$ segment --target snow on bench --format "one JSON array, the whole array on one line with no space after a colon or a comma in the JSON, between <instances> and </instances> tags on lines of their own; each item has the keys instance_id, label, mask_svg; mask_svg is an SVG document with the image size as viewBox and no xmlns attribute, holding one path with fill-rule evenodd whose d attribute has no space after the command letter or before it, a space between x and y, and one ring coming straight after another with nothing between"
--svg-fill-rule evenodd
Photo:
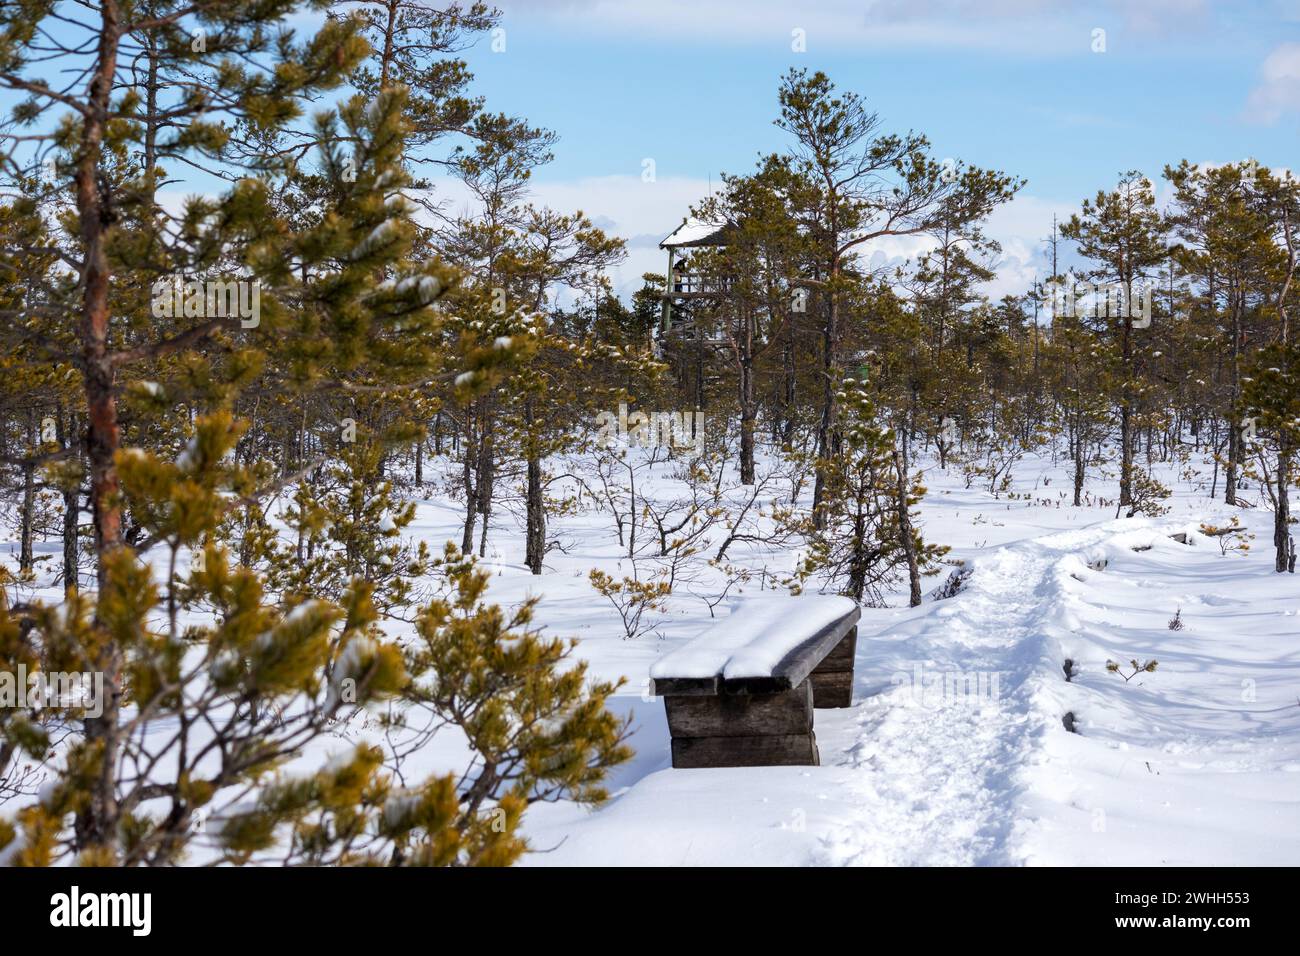
<instances>
[{"instance_id":1,"label":"snow on bench","mask_svg":"<svg viewBox=\"0 0 1300 956\"><path fill-rule=\"evenodd\" d=\"M747 599L740 608L685 646L661 658L650 669L653 695L663 696L672 742L674 768L801 764L816 765L819 761L813 730L814 707L847 707L851 702L857 627L860 611L851 598L805 595Z\"/></svg>"}]
</instances>

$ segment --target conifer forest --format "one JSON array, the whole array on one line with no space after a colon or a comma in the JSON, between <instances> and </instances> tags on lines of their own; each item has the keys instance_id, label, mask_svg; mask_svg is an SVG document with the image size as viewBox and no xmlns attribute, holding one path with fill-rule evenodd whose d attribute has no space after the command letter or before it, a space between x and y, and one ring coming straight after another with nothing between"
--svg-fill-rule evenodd
<instances>
[{"instance_id":1,"label":"conifer forest","mask_svg":"<svg viewBox=\"0 0 1300 956\"><path fill-rule=\"evenodd\" d=\"M1005 867L1295 866L1300 863L1300 504L1300 36L1286 3L792 2L523 3L434 0L0 0L0 866L41 868L910 866ZM49 916L52 926L118 926L88 904L86 882Z\"/></svg>"}]
</instances>

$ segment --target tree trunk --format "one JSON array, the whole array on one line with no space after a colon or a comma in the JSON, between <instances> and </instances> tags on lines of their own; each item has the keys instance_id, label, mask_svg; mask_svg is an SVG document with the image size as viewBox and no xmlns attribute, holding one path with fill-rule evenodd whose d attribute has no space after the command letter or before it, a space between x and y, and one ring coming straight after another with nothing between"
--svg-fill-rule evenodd
<instances>
[{"instance_id":1,"label":"tree trunk","mask_svg":"<svg viewBox=\"0 0 1300 956\"><path fill-rule=\"evenodd\" d=\"M28 433L27 451L22 468L23 482L23 493L20 524L20 556L19 565L20 573L27 575L32 573L34 561L33 548L33 528L35 512L35 464L31 459L37 448L37 433L34 408L28 411Z\"/></svg>"},{"instance_id":2,"label":"tree trunk","mask_svg":"<svg viewBox=\"0 0 1300 956\"><path fill-rule=\"evenodd\" d=\"M485 426L481 442L478 472L478 492L477 501L482 520L478 553L480 558L485 556L488 528L494 491L494 446L491 428Z\"/></svg>"},{"instance_id":3,"label":"tree trunk","mask_svg":"<svg viewBox=\"0 0 1300 956\"><path fill-rule=\"evenodd\" d=\"M922 602L921 579L913 529L911 524L908 503L909 468L905 437L902 441L903 449L901 456L897 446L893 451L893 457L896 475L895 504L901 543L907 562L910 590L909 606L919 606Z\"/></svg>"},{"instance_id":4,"label":"tree trunk","mask_svg":"<svg viewBox=\"0 0 1300 956\"><path fill-rule=\"evenodd\" d=\"M542 572L542 564L545 551L546 524L545 505L543 493L541 461L535 451L530 448L527 459L526 528L526 563L531 573L539 576ZM535 421L534 399L528 398L525 404L525 420L531 434Z\"/></svg>"},{"instance_id":5,"label":"tree trunk","mask_svg":"<svg viewBox=\"0 0 1300 956\"><path fill-rule=\"evenodd\" d=\"M1132 505L1133 439L1133 404L1134 398L1132 390L1133 363L1132 346L1132 319L1126 314L1122 319L1122 346L1123 366L1125 378L1122 389L1121 414L1121 466L1119 500L1117 512L1124 507ZM1122 275L1125 288L1131 288L1131 280Z\"/></svg>"},{"instance_id":6,"label":"tree trunk","mask_svg":"<svg viewBox=\"0 0 1300 956\"><path fill-rule=\"evenodd\" d=\"M793 441L795 424L796 378L794 364L793 345L791 341L793 330L787 330L783 351L783 399L781 433L781 440L784 447L789 447Z\"/></svg>"},{"instance_id":7,"label":"tree trunk","mask_svg":"<svg viewBox=\"0 0 1300 956\"><path fill-rule=\"evenodd\" d=\"M1230 284L1231 312L1231 392L1229 404L1229 431L1228 460L1225 470L1225 485L1224 502L1230 505L1239 505L1236 495L1238 482L1237 478L1239 464L1243 459L1243 442L1240 430L1242 424L1234 419L1239 415L1240 381L1240 359L1242 332L1242 311L1244 307L1241 293L1235 288L1235 284Z\"/></svg>"},{"instance_id":8,"label":"tree trunk","mask_svg":"<svg viewBox=\"0 0 1300 956\"><path fill-rule=\"evenodd\" d=\"M1074 458L1073 497L1073 506L1077 507L1081 506L1081 499L1085 476L1085 460L1086 444L1081 425L1076 423L1073 446Z\"/></svg>"},{"instance_id":9,"label":"tree trunk","mask_svg":"<svg viewBox=\"0 0 1300 956\"><path fill-rule=\"evenodd\" d=\"M461 546L462 554L469 555L473 553L475 525L479 510L478 499L478 483L475 479L475 467L478 457L473 425L473 410L467 406L465 413L465 440L462 454L463 466L462 477L466 498L465 515Z\"/></svg>"},{"instance_id":10,"label":"tree trunk","mask_svg":"<svg viewBox=\"0 0 1300 956\"><path fill-rule=\"evenodd\" d=\"M1279 573L1294 573L1296 560L1295 544L1290 532L1290 516L1288 487L1291 480L1292 460L1292 452L1289 443L1284 436L1280 442L1277 463L1277 505L1275 511L1275 521L1274 538L1276 552L1275 559L1275 570Z\"/></svg>"},{"instance_id":11,"label":"tree trunk","mask_svg":"<svg viewBox=\"0 0 1300 956\"><path fill-rule=\"evenodd\" d=\"M1226 504L1237 505L1238 501L1236 496L1238 463L1240 459L1241 436L1239 424L1229 419L1228 424L1228 455L1224 473L1224 500Z\"/></svg>"},{"instance_id":12,"label":"tree trunk","mask_svg":"<svg viewBox=\"0 0 1300 956\"><path fill-rule=\"evenodd\" d=\"M835 285L838 279L838 263L832 261L828 279L828 300L827 317L822 336L822 379L821 414L818 428L816 451L819 458L829 458L832 448L831 435L835 413L835 394L839 384L835 366L835 355L838 344L838 298L835 292ZM813 524L819 531L825 527L826 517L821 507L825 491L825 480L824 469L819 465L815 470L813 502Z\"/></svg>"},{"instance_id":13,"label":"tree trunk","mask_svg":"<svg viewBox=\"0 0 1300 956\"><path fill-rule=\"evenodd\" d=\"M753 394L753 356L745 355L740 364L740 381L739 385L741 437L740 450L740 480L743 485L752 486L755 482L755 424L756 412Z\"/></svg>"},{"instance_id":14,"label":"tree trunk","mask_svg":"<svg viewBox=\"0 0 1300 956\"><path fill-rule=\"evenodd\" d=\"M83 259L80 339L88 425L86 439L98 587L101 594L110 587L109 559L122 545L121 515L118 499L119 482L114 460L120 441L114 386L114 368L109 353L109 267L104 238L112 217L100 188L101 149L116 68L120 27L117 2L101 4L101 27L94 75L90 82L74 177ZM75 828L78 848L110 850L117 837L118 810L115 789L115 772L120 746L120 649L107 633L97 608L95 626L104 636L90 664L103 674L105 698L100 717L85 719L86 744L99 751L97 774L89 789L89 799L77 815Z\"/></svg>"},{"instance_id":15,"label":"tree trunk","mask_svg":"<svg viewBox=\"0 0 1300 956\"><path fill-rule=\"evenodd\" d=\"M75 485L62 492L63 510L62 549L63 571L64 590L78 587L79 559L78 539L80 498L79 488ZM62 449L72 448L76 439L75 418L72 412L68 412L65 426L63 411L60 407L56 420L58 431L58 441Z\"/></svg>"}]
</instances>

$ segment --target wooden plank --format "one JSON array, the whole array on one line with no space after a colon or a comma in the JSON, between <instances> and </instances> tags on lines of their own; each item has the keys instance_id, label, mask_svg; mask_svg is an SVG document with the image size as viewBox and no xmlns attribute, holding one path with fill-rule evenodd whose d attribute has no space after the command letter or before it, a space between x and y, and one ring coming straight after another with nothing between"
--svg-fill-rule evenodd
<instances>
[{"instance_id":1,"label":"wooden plank","mask_svg":"<svg viewBox=\"0 0 1300 956\"><path fill-rule=\"evenodd\" d=\"M718 674L705 678L651 678L649 689L651 696L708 696L717 695L720 689L721 679Z\"/></svg>"},{"instance_id":2,"label":"wooden plank","mask_svg":"<svg viewBox=\"0 0 1300 956\"><path fill-rule=\"evenodd\" d=\"M672 764L674 768L683 769L755 766L820 765L814 734L810 732L806 734L735 737L673 738L672 743Z\"/></svg>"},{"instance_id":3,"label":"wooden plank","mask_svg":"<svg viewBox=\"0 0 1300 956\"><path fill-rule=\"evenodd\" d=\"M813 685L806 681L798 687L782 693L767 695L719 696L669 696L664 699L670 733L673 738L728 737L805 734L813 728Z\"/></svg>"},{"instance_id":4,"label":"wooden plank","mask_svg":"<svg viewBox=\"0 0 1300 956\"><path fill-rule=\"evenodd\" d=\"M813 673L821 673L837 671L852 671L854 667L856 651L857 628L855 625L814 669Z\"/></svg>"},{"instance_id":5,"label":"wooden plank","mask_svg":"<svg viewBox=\"0 0 1300 956\"><path fill-rule=\"evenodd\" d=\"M798 645L777 664L770 676L723 679L721 687L722 694L733 694L775 693L793 688L802 683L814 669L855 625L860 617L860 609L855 607L850 613L826 626L811 637Z\"/></svg>"},{"instance_id":6,"label":"wooden plank","mask_svg":"<svg viewBox=\"0 0 1300 956\"><path fill-rule=\"evenodd\" d=\"M854 681L853 671L834 671L824 672L814 671L809 678L813 694L814 708L841 708L851 706Z\"/></svg>"}]
</instances>

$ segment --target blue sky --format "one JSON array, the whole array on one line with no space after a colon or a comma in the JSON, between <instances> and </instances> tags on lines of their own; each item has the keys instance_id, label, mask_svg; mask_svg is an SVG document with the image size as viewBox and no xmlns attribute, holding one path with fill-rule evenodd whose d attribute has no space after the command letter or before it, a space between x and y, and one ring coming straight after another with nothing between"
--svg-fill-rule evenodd
<instances>
[{"instance_id":1,"label":"blue sky","mask_svg":"<svg viewBox=\"0 0 1300 956\"><path fill-rule=\"evenodd\" d=\"M563 208L578 205L632 243L633 257L617 284L632 284L642 268L661 268L653 245L724 172L748 171L758 152L782 149L785 135L772 126L778 77L791 65L825 70L840 87L860 92L890 130L914 129L931 137L936 155L998 168L1029 180L1021 197L995 217L990 230L1006 247L998 291L1011 291L1042 267L1039 240L1049 232L1052 212L1067 216L1083 198L1113 184L1121 170L1140 169L1156 180L1165 163L1233 161L1253 157L1264 165L1294 167L1300 127L1300 0L1215 3L1204 0L1155 0L1121 3L1020 0L828 0L818 4L771 0L662 0L616 3L593 0L498 0L505 11L503 52L484 42L466 55L491 108L519 114L560 134L555 162L536 175L537 198ZM877 251L891 261L916 250L904 242ZM655 160L655 183L641 181L642 162ZM1104 30L1105 52L1094 52L1098 29ZM794 51L800 29L807 49Z\"/></svg>"}]
</instances>

